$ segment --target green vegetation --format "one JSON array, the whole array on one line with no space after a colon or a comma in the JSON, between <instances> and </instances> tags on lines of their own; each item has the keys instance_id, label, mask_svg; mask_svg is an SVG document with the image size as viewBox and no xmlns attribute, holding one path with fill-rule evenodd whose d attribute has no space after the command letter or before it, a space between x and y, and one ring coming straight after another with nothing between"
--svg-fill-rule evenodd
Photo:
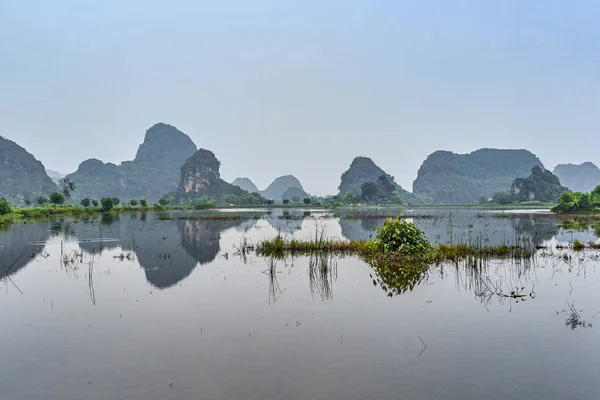
<instances>
[{"instance_id":1,"label":"green vegetation","mask_svg":"<svg viewBox=\"0 0 600 400\"><path fill-rule=\"evenodd\" d=\"M91 203L91 200L89 198L85 198L80 201L81 206L85 207L89 207Z\"/></svg>"},{"instance_id":2,"label":"green vegetation","mask_svg":"<svg viewBox=\"0 0 600 400\"><path fill-rule=\"evenodd\" d=\"M555 207L552 208L552 211L558 213L566 213L589 212L600 209L600 184L591 193L571 192L565 193L560 196L558 203Z\"/></svg>"},{"instance_id":3,"label":"green vegetation","mask_svg":"<svg viewBox=\"0 0 600 400\"><path fill-rule=\"evenodd\" d=\"M511 191L516 197L518 201L529 201L556 202L562 194L569 191L569 189L561 185L560 180L548 170L544 170L538 166L532 167L531 174L526 178L516 178L511 187Z\"/></svg>"},{"instance_id":4,"label":"green vegetation","mask_svg":"<svg viewBox=\"0 0 600 400\"><path fill-rule=\"evenodd\" d=\"M339 188L339 194L337 200L346 204L355 204L360 203L373 204L377 203L396 204L400 204L404 202L410 204L418 204L425 203L424 199L405 190L395 182L394 178L379 167L369 158L365 157L356 157L352 162L348 170L342 174Z\"/></svg>"},{"instance_id":5,"label":"green vegetation","mask_svg":"<svg viewBox=\"0 0 600 400\"><path fill-rule=\"evenodd\" d=\"M143 207L147 207L148 205L147 201L144 197L143 199L140 199L140 205Z\"/></svg>"},{"instance_id":6,"label":"green vegetation","mask_svg":"<svg viewBox=\"0 0 600 400\"><path fill-rule=\"evenodd\" d=\"M200 204L196 204L194 207L195 210L204 210L213 209L217 207L214 204L210 203L198 203Z\"/></svg>"},{"instance_id":7,"label":"green vegetation","mask_svg":"<svg viewBox=\"0 0 600 400\"><path fill-rule=\"evenodd\" d=\"M105 197L100 200L100 203L104 212L110 211L115 205L114 199L109 197Z\"/></svg>"},{"instance_id":8,"label":"green vegetation","mask_svg":"<svg viewBox=\"0 0 600 400\"><path fill-rule=\"evenodd\" d=\"M62 193L56 192L54 192L50 194L49 200L51 204L58 205L63 204L65 201L65 197Z\"/></svg>"},{"instance_id":9,"label":"green vegetation","mask_svg":"<svg viewBox=\"0 0 600 400\"><path fill-rule=\"evenodd\" d=\"M430 244L422 232L414 224L397 217L396 219L388 218L378 232L374 244L379 251L386 253L390 252L399 254L423 256L432 249ZM374 225L373 230L377 229Z\"/></svg>"},{"instance_id":10,"label":"green vegetation","mask_svg":"<svg viewBox=\"0 0 600 400\"><path fill-rule=\"evenodd\" d=\"M6 215L11 213L12 212L12 208L6 199L2 198L1 200L0 198L0 215Z\"/></svg>"},{"instance_id":11,"label":"green vegetation","mask_svg":"<svg viewBox=\"0 0 600 400\"><path fill-rule=\"evenodd\" d=\"M419 270L429 265L445 262L453 262L466 261L475 265L492 258L503 259L525 260L532 257L535 250L530 244L518 240L515 245L485 246L479 241L468 243L430 245L422 232L412 224L398 218L390 219L377 232L376 239L367 241L349 241L325 239L323 230L315 232L313 240L300 240L293 238L285 238L279 233L275 238L259 242L256 246L245 244L241 251L245 252L254 250L260 256L282 258L286 256L309 255L316 253L324 253L343 256L348 255L357 255L373 266L381 268L388 267L407 266Z\"/></svg>"},{"instance_id":12,"label":"green vegetation","mask_svg":"<svg viewBox=\"0 0 600 400\"><path fill-rule=\"evenodd\" d=\"M290 203L290 200L288 199L284 199L283 201L283 205L284 204L286 205Z\"/></svg>"}]
</instances>

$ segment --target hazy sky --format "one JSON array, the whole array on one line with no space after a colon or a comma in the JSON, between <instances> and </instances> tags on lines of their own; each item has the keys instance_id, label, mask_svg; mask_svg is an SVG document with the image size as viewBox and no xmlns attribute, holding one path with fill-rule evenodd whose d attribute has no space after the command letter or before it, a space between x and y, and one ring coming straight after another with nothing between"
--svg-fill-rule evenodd
<instances>
[{"instance_id":1,"label":"hazy sky","mask_svg":"<svg viewBox=\"0 0 600 400\"><path fill-rule=\"evenodd\" d=\"M148 127L160 121L172 124L189 135L199 147L211 149L221 161L224 180L247 175L262 189L277 175L295 174L309 192L322 195L335 192L341 174L356 155L368 156L410 190L419 166L429 153L441 149L465 153L481 147L526 148L537 154L549 169L558 163L591 161L600 165L600 3L593 1L538 0L340 1L315 0L165 1L0 0L0 134L21 144L49 168L71 173L87 157L116 162L132 159Z\"/></svg>"}]
</instances>

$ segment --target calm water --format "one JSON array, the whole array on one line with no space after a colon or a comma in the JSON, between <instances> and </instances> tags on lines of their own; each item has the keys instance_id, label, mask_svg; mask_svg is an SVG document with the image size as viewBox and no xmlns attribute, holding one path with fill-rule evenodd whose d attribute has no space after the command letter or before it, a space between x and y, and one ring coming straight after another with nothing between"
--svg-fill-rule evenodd
<instances>
[{"instance_id":1,"label":"calm water","mask_svg":"<svg viewBox=\"0 0 600 400\"><path fill-rule=\"evenodd\" d=\"M443 265L419 277L389 279L357 258L325 259L297 258L278 262L236 252L242 240L255 241L276 235L277 231L305 238L324 226L329 237L367 238L383 219L348 219L313 210L297 210L284 217L280 211L248 212L243 218L224 221L179 219L196 213L138 214L14 224L0 231L0 399L16 399L389 399L600 399L600 334L596 325L600 316L600 258L594 252L573 253L555 248L556 243L597 240L600 225L557 220L544 212L498 213L468 210L418 210L406 212L434 243L481 240L492 245L522 239L544 248L532 263L493 262L478 271L463 265ZM525 297L504 297L493 292L509 295L512 290Z\"/></svg>"}]
</instances>

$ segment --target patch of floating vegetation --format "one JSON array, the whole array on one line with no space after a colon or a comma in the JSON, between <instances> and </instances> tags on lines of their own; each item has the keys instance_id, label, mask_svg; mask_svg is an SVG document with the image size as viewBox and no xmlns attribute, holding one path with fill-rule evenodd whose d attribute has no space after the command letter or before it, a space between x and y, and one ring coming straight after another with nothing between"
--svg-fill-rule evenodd
<instances>
[{"instance_id":1,"label":"patch of floating vegetation","mask_svg":"<svg viewBox=\"0 0 600 400\"><path fill-rule=\"evenodd\" d=\"M529 241L519 240L514 245L504 244L497 246L486 246L480 241L469 243L443 244L432 245L428 242L423 233L410 222L405 221L397 217L396 219L388 218L382 227L378 230L375 240L338 240L325 238L325 229L316 230L313 238L306 240L285 237L280 233L272 239L263 240L254 245L244 242L242 252L254 251L258 256L281 258L288 256L311 255L315 253L323 253L341 256L359 256L371 264L376 264L424 266L446 262L467 261L473 263L482 262L489 259L501 259L524 260L532 258L535 253L535 249Z\"/></svg>"},{"instance_id":2,"label":"patch of floating vegetation","mask_svg":"<svg viewBox=\"0 0 600 400\"><path fill-rule=\"evenodd\" d=\"M398 216L392 215L365 214L353 214L351 215L345 215L343 218L347 220L365 220L382 219L386 219L395 218ZM426 214L407 214L402 217L409 218L416 220L418 219L423 220L430 220L439 219L441 216Z\"/></svg>"}]
</instances>

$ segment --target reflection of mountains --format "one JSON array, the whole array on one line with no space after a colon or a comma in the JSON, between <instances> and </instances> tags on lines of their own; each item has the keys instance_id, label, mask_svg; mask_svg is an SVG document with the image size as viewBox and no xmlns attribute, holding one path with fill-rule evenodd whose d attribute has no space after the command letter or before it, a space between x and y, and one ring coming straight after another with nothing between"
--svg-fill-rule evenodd
<instances>
[{"instance_id":1,"label":"reflection of mountains","mask_svg":"<svg viewBox=\"0 0 600 400\"><path fill-rule=\"evenodd\" d=\"M91 252L120 246L124 251L133 251L140 265L144 269L147 280L154 286L158 288L167 288L175 285L189 275L198 264L207 264L214 260L220 252L220 235L223 231L246 223L246 219L232 220L145 220L134 215L117 218L111 225L98 225L94 228L77 231L80 247L83 251Z\"/></svg>"},{"instance_id":2,"label":"reflection of mountains","mask_svg":"<svg viewBox=\"0 0 600 400\"><path fill-rule=\"evenodd\" d=\"M42 253L45 247L45 243L50 236L52 224L49 221L44 223L17 223L6 226L0 232L0 278L4 277L8 273L9 276L16 273L34 260L36 256Z\"/></svg>"},{"instance_id":3,"label":"reflection of mountains","mask_svg":"<svg viewBox=\"0 0 600 400\"><path fill-rule=\"evenodd\" d=\"M552 215L532 214L513 215L509 218L503 216L499 218L489 214L483 216L469 212L458 212L451 216L447 214L434 215L433 218L414 218L414 224L421 229L432 243L468 242L480 239L487 245L499 245L505 243L514 243L517 238L528 238L535 245L539 245L544 241L552 238L557 232L557 221ZM380 227L385 222L385 218L379 218L355 220L349 220L342 217L340 221L343 236L352 240L367 240L373 233L373 225Z\"/></svg>"}]
</instances>

